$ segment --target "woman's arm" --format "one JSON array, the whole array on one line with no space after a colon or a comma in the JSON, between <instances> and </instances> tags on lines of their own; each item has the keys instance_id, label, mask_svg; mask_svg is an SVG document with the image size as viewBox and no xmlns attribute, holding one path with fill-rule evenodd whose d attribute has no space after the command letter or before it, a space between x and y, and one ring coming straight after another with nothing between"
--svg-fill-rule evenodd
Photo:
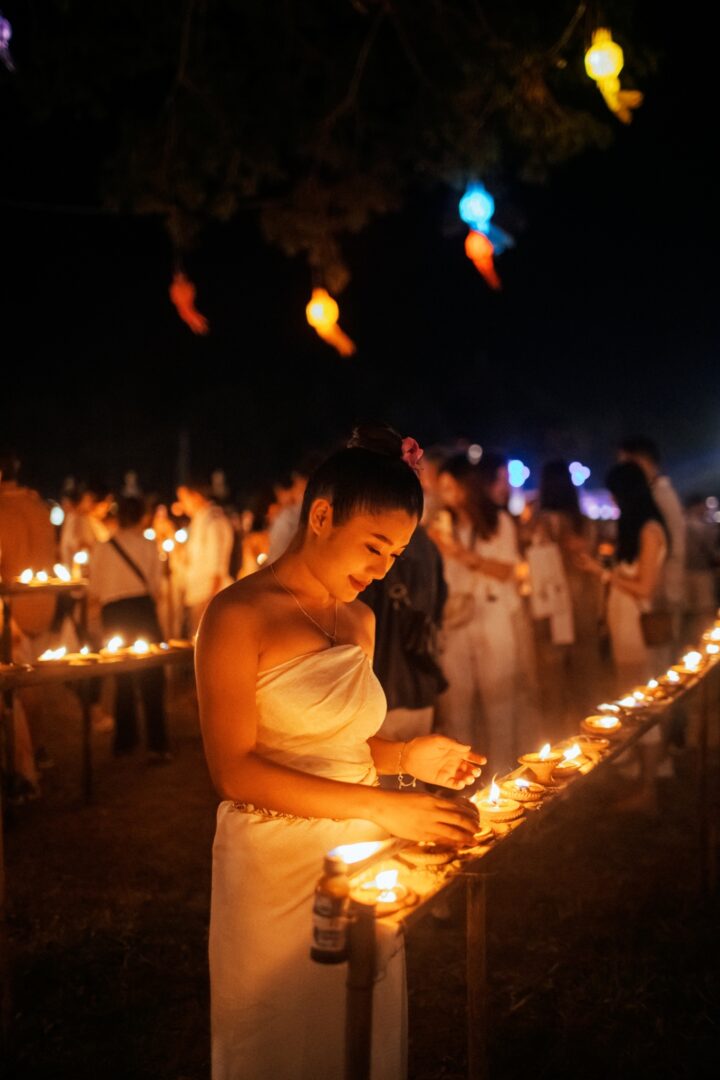
<instances>
[{"instance_id":1,"label":"woman's arm","mask_svg":"<svg viewBox=\"0 0 720 1080\"><path fill-rule=\"evenodd\" d=\"M210 774L217 791L222 797L304 817L362 818L374 821L389 832L410 839L442 838L461 842L476 829L471 811L450 801L426 795L412 795L318 777L271 762L256 752L257 712L255 698L260 638L258 606L223 592L210 603L202 622L196 649L196 671L202 735Z\"/></svg>"},{"instance_id":2,"label":"woman's arm","mask_svg":"<svg viewBox=\"0 0 720 1080\"><path fill-rule=\"evenodd\" d=\"M657 522L651 521L645 524L640 533L640 547L638 559L638 574L632 578L625 577L617 570L613 571L611 580L614 585L623 591L640 599L648 599L652 596L658 581L662 564L660 556L665 542L662 528Z\"/></svg>"}]
</instances>

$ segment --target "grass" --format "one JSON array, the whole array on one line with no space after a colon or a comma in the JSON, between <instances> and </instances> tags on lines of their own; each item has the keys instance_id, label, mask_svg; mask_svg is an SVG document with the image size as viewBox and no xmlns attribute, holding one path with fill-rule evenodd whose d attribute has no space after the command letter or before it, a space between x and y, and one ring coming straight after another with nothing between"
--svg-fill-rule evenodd
<instances>
[{"instance_id":1,"label":"grass","mask_svg":"<svg viewBox=\"0 0 720 1080\"><path fill-rule=\"evenodd\" d=\"M14 810L7 832L8 926L12 951L13 1037L11 1075L27 1080L72 1076L76 1080L204 1080L209 1076L208 1049L206 942L215 799L205 770L191 686L175 683L170 701L175 762L159 769L146 766L142 754L117 762L110 756L108 736L95 735L96 802L89 808L80 801L79 712L73 693L63 688L49 699L47 745L57 766L45 774L43 799ZM598 775L526 839L521 831L488 880L489 1055L491 1076L506 1080L670 1077L697 1080L716 1075L720 1020L720 925L717 901L700 898L693 754L687 754L678 778L662 782L663 818L655 823L617 813L612 807L623 781ZM465 1076L464 918L459 895L447 925L427 919L414 929L408 941L411 1080L454 1080Z\"/></svg>"}]
</instances>

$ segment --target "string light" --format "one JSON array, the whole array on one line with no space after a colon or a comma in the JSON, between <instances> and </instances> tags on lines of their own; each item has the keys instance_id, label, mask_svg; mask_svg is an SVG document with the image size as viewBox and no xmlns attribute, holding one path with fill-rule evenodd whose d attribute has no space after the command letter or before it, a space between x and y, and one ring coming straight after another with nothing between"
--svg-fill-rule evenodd
<instances>
[{"instance_id":1,"label":"string light","mask_svg":"<svg viewBox=\"0 0 720 1080\"><path fill-rule=\"evenodd\" d=\"M632 119L632 110L637 108L642 104L643 96L640 91L625 91L621 89L619 76L624 64L624 56L622 48L613 40L610 30L606 28L598 28L593 32L591 45L585 55L585 69L589 77L595 81L608 107L618 118L621 122L628 124Z\"/></svg>"},{"instance_id":2,"label":"string light","mask_svg":"<svg viewBox=\"0 0 720 1080\"><path fill-rule=\"evenodd\" d=\"M309 324L318 334L324 340L331 345L343 356L352 356L356 350L355 343L338 327L339 310L337 302L324 288L313 288L311 299L306 308L306 317Z\"/></svg>"}]
</instances>

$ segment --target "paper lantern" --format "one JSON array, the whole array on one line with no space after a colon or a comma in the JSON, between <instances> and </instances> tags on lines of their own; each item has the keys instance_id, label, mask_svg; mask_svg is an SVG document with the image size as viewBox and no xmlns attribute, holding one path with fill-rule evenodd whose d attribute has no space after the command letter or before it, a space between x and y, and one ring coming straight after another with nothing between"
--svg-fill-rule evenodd
<instances>
[{"instance_id":1,"label":"paper lantern","mask_svg":"<svg viewBox=\"0 0 720 1080\"><path fill-rule=\"evenodd\" d=\"M210 331L207 319L197 311L194 304L196 292L195 287L185 274L178 271L174 275L169 291L170 298L180 317L190 328L195 334L204 335Z\"/></svg>"},{"instance_id":2,"label":"paper lantern","mask_svg":"<svg viewBox=\"0 0 720 1080\"><path fill-rule=\"evenodd\" d=\"M9 45L12 35L12 26L8 19L3 16L0 11L0 58L6 67L8 71L15 71L15 66L10 53Z\"/></svg>"},{"instance_id":3,"label":"paper lantern","mask_svg":"<svg viewBox=\"0 0 720 1080\"><path fill-rule=\"evenodd\" d=\"M462 220L473 230L479 232L486 232L495 209L494 197L488 192L482 183L478 182L468 186L459 203L459 213Z\"/></svg>"},{"instance_id":4,"label":"paper lantern","mask_svg":"<svg viewBox=\"0 0 720 1080\"><path fill-rule=\"evenodd\" d=\"M642 105L643 95L638 91L623 91L620 86L619 75L624 65L624 56L622 48L612 40L611 32L606 28L599 28L593 32L591 47L587 51L585 57L585 66L587 74L595 81L609 109L624 123L630 123L632 118L632 110Z\"/></svg>"},{"instance_id":5,"label":"paper lantern","mask_svg":"<svg viewBox=\"0 0 720 1080\"><path fill-rule=\"evenodd\" d=\"M494 247L489 238L482 232L471 230L466 237L465 246L465 252L491 288L498 290L502 287L494 265Z\"/></svg>"},{"instance_id":6,"label":"paper lantern","mask_svg":"<svg viewBox=\"0 0 720 1080\"><path fill-rule=\"evenodd\" d=\"M339 310L337 302L327 292L324 288L315 288L312 292L311 300L306 307L306 315L309 325L314 328L320 337L335 348L343 356L349 356L354 354L356 350L355 343L338 327Z\"/></svg>"}]
</instances>

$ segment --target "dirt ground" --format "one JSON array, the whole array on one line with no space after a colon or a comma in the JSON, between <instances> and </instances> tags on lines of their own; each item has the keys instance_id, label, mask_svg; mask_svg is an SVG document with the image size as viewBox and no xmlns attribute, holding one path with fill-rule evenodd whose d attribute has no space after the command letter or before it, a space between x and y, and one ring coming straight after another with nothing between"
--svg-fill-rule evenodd
<instances>
[{"instance_id":1,"label":"dirt ground","mask_svg":"<svg viewBox=\"0 0 720 1080\"><path fill-rule=\"evenodd\" d=\"M14 1046L8 1075L26 1080L98 1080L205 1080L209 1076L206 949L211 845L216 802L205 769L191 684L183 675L171 688L171 725L175 762L161 767L146 766L143 754L117 761L110 756L110 735L94 735L95 803L83 806L80 791L80 715L74 693L62 687L50 699L44 742L56 766L43 774L43 798L13 810L6 832ZM696 755L689 750L678 761L676 778L662 781L662 819L654 822L618 813L613 804L628 783L602 769L558 811L498 862L488 884L490 1075L505 1080L534 1078L715 1078L720 1040L720 903L701 899L698 886ZM465 1076L464 917L461 896L456 897L448 924L426 919L409 935L410 1080L457 1080Z\"/></svg>"}]
</instances>

